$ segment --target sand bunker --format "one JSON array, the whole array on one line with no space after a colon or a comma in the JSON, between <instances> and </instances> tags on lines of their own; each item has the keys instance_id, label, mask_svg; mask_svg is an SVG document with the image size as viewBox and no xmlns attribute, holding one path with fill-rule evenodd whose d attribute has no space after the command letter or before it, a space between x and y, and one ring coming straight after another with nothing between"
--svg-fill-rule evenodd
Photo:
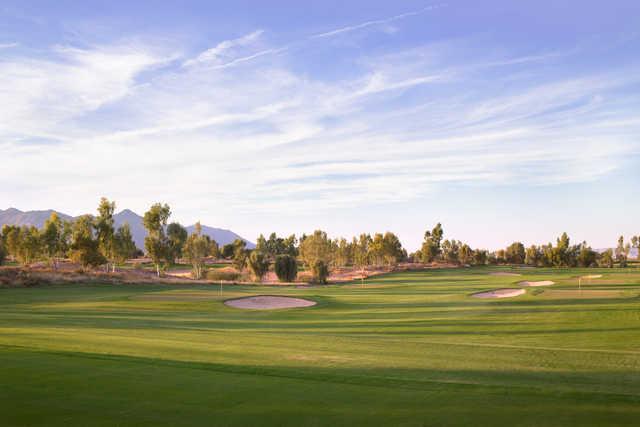
<instances>
[{"instance_id":1,"label":"sand bunker","mask_svg":"<svg viewBox=\"0 0 640 427\"><path fill-rule=\"evenodd\" d=\"M555 282L547 280L545 281L523 281L518 283L519 285L529 287L534 287L549 286L555 284Z\"/></svg>"},{"instance_id":2,"label":"sand bunker","mask_svg":"<svg viewBox=\"0 0 640 427\"><path fill-rule=\"evenodd\" d=\"M298 298L279 296L255 296L229 300L224 302L225 305L237 308L244 309L266 310L303 307L308 307L316 305L315 301Z\"/></svg>"},{"instance_id":3,"label":"sand bunker","mask_svg":"<svg viewBox=\"0 0 640 427\"><path fill-rule=\"evenodd\" d=\"M489 273L489 275L496 276L520 276L522 275L518 273L500 272L491 272L493 273Z\"/></svg>"},{"instance_id":4,"label":"sand bunker","mask_svg":"<svg viewBox=\"0 0 640 427\"><path fill-rule=\"evenodd\" d=\"M582 279L590 279L601 278L604 276L600 274L591 274L593 275L589 275L581 276Z\"/></svg>"},{"instance_id":5,"label":"sand bunker","mask_svg":"<svg viewBox=\"0 0 640 427\"><path fill-rule=\"evenodd\" d=\"M518 296L526 293L525 289L499 289L497 290L489 291L472 294L471 296L477 298L505 298Z\"/></svg>"}]
</instances>

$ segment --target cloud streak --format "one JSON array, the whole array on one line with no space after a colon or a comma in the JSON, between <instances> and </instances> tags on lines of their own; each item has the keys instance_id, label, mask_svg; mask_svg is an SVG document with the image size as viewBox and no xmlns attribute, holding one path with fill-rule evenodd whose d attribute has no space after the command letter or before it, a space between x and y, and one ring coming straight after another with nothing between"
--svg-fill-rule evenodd
<instances>
[{"instance_id":1,"label":"cloud streak","mask_svg":"<svg viewBox=\"0 0 640 427\"><path fill-rule=\"evenodd\" d=\"M443 3L439 5L432 5L421 9L400 14L388 18L368 21L357 24L336 29L310 36L310 39L316 39L337 36L346 33L363 29L374 26L378 26L388 24L406 18L419 15L445 6Z\"/></svg>"},{"instance_id":2,"label":"cloud streak","mask_svg":"<svg viewBox=\"0 0 640 427\"><path fill-rule=\"evenodd\" d=\"M228 56L230 51L240 47L244 47L252 44L258 40L262 34L264 30L257 30L238 38L222 41L214 47L207 50L198 55L196 58L188 60L183 63L184 67L194 66L199 64L216 63L226 56Z\"/></svg>"}]
</instances>

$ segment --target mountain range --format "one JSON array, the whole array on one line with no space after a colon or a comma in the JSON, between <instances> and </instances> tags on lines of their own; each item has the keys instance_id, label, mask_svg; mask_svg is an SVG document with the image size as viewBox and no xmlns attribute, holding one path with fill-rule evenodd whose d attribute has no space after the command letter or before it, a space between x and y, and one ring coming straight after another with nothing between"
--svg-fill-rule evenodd
<instances>
[{"instance_id":1,"label":"mountain range","mask_svg":"<svg viewBox=\"0 0 640 427\"><path fill-rule=\"evenodd\" d=\"M11 208L4 210L0 210L0 229L4 224L15 225L31 225L41 228L53 212L56 212L61 219L71 221L74 217L63 213L52 210L21 211L15 208ZM128 209L126 209L114 215L114 220L116 227L125 223L129 224L133 238L138 248L144 248L144 240L147 234L143 224L143 217ZM248 248L254 248L255 244L229 230L211 227L202 225L202 233L209 236L221 246L232 242L237 239L241 239L246 242ZM193 232L195 227L194 224L184 228L186 228L189 233Z\"/></svg>"}]
</instances>

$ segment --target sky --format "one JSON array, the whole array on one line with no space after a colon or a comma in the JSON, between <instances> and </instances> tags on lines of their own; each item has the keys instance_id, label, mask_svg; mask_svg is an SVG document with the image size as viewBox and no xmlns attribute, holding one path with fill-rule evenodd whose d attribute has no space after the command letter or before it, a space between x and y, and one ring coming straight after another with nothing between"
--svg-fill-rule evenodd
<instances>
[{"instance_id":1,"label":"sky","mask_svg":"<svg viewBox=\"0 0 640 427\"><path fill-rule=\"evenodd\" d=\"M231 229L252 241L259 233L298 234L321 228L336 237L393 230L410 251L419 247L425 231L441 221L447 238L461 239L475 247L497 249L517 240L529 245L550 242L565 230L574 241L586 240L594 247L613 246L619 235L640 235L640 3L636 1L383 1L153 1L3 1L0 7L0 209L54 209L75 215L94 211L102 195L141 214L155 201L170 204L174 220Z\"/></svg>"}]
</instances>

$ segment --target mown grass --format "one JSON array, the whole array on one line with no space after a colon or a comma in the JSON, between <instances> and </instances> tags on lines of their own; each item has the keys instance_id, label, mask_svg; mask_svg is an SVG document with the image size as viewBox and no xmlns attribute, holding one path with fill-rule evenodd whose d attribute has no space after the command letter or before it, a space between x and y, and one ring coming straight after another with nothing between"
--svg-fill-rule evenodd
<instances>
[{"instance_id":1,"label":"mown grass","mask_svg":"<svg viewBox=\"0 0 640 427\"><path fill-rule=\"evenodd\" d=\"M465 425L632 425L640 415L640 275L637 270L520 269L521 276L488 276L493 269L477 268L391 274L348 285L304 288L289 287L225 286L221 293L218 286L118 285L57 286L0 290L0 410L4 425ZM315 299L319 304L310 308L266 312L237 310L221 304L228 298L260 294L289 295ZM549 288L529 288L525 296L499 300L480 300L468 296L474 292L516 286L520 280L552 280L557 283ZM577 276L596 273L605 277L583 282L580 293Z\"/></svg>"}]
</instances>

